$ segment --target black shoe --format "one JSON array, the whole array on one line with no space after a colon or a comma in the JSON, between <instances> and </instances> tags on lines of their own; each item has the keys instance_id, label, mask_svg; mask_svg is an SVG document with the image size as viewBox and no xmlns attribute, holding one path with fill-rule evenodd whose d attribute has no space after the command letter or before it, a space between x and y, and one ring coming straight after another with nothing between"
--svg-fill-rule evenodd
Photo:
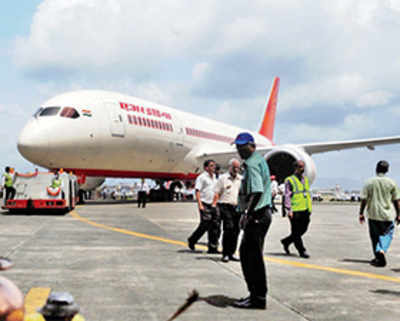
<instances>
[{"instance_id":1,"label":"black shoe","mask_svg":"<svg viewBox=\"0 0 400 321\"><path fill-rule=\"evenodd\" d=\"M245 309L266 309L266 300L264 299L259 299L249 298L247 299L242 301L240 300L235 301L233 304L234 307Z\"/></svg>"},{"instance_id":2,"label":"black shoe","mask_svg":"<svg viewBox=\"0 0 400 321\"><path fill-rule=\"evenodd\" d=\"M377 267L382 267L386 266L386 261L385 257L383 253L377 252L376 254L376 258L375 258L372 260L370 262L371 265Z\"/></svg>"},{"instance_id":3,"label":"black shoe","mask_svg":"<svg viewBox=\"0 0 400 321\"><path fill-rule=\"evenodd\" d=\"M310 255L306 252L302 252L298 255L301 257L306 259L310 258Z\"/></svg>"},{"instance_id":4,"label":"black shoe","mask_svg":"<svg viewBox=\"0 0 400 321\"><path fill-rule=\"evenodd\" d=\"M232 255L232 256L229 257L230 261L240 262L240 259Z\"/></svg>"},{"instance_id":5,"label":"black shoe","mask_svg":"<svg viewBox=\"0 0 400 321\"><path fill-rule=\"evenodd\" d=\"M226 255L222 257L221 261L226 263L229 262L229 256Z\"/></svg>"},{"instance_id":6,"label":"black shoe","mask_svg":"<svg viewBox=\"0 0 400 321\"><path fill-rule=\"evenodd\" d=\"M289 244L287 244L282 240L281 239L281 243L283 246L284 250L287 255L290 255Z\"/></svg>"},{"instance_id":7,"label":"black shoe","mask_svg":"<svg viewBox=\"0 0 400 321\"><path fill-rule=\"evenodd\" d=\"M379 260L382 267L386 266L387 263L386 260L385 256L383 252L377 252L376 254L376 258Z\"/></svg>"},{"instance_id":8,"label":"black shoe","mask_svg":"<svg viewBox=\"0 0 400 321\"><path fill-rule=\"evenodd\" d=\"M219 254L222 253L217 250L218 249L213 248L209 248L207 252L209 254Z\"/></svg>"},{"instance_id":9,"label":"black shoe","mask_svg":"<svg viewBox=\"0 0 400 321\"><path fill-rule=\"evenodd\" d=\"M188 238L188 246L190 250L195 251L195 243L191 242Z\"/></svg>"}]
</instances>

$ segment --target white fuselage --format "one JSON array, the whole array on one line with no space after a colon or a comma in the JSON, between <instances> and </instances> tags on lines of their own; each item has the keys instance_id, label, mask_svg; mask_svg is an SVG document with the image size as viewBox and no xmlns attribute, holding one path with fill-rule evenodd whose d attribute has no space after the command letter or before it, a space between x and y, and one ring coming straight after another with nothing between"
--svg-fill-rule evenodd
<instances>
[{"instance_id":1,"label":"white fuselage","mask_svg":"<svg viewBox=\"0 0 400 321\"><path fill-rule=\"evenodd\" d=\"M239 132L246 130L130 96L110 92L94 91L76 91L57 96L43 104L42 108L53 107L60 107L58 112L52 115L35 115L24 128L19 138L18 149L25 158L34 163L47 168L62 168L90 176L184 178L197 174L202 168L197 157L202 153L211 153L234 148L230 145ZM271 145L270 140L252 131L257 145L266 147ZM65 107L70 107L79 114L76 118L62 116Z\"/></svg>"}]
</instances>

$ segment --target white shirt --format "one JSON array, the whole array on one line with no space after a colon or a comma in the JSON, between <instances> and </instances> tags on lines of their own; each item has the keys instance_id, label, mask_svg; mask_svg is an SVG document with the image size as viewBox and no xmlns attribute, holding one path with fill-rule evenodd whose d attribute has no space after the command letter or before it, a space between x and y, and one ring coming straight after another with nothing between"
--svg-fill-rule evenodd
<instances>
[{"instance_id":1,"label":"white shirt","mask_svg":"<svg viewBox=\"0 0 400 321\"><path fill-rule=\"evenodd\" d=\"M219 194L219 199L218 203L230 204L236 206L238 203L238 196L241 184L242 178L244 178L240 175L238 173L234 179L229 172L223 174L219 177L215 187L215 193Z\"/></svg>"},{"instance_id":2,"label":"white shirt","mask_svg":"<svg viewBox=\"0 0 400 321\"><path fill-rule=\"evenodd\" d=\"M198 176L195 183L195 190L200 192L200 200L205 203L210 204L212 203L214 195L214 191L215 185L217 181L214 173L212 178L209 174L210 173L204 172Z\"/></svg>"},{"instance_id":3,"label":"white shirt","mask_svg":"<svg viewBox=\"0 0 400 321\"><path fill-rule=\"evenodd\" d=\"M278 194L279 190L278 186L278 182L276 180L272 180L271 183L271 190L272 196L274 196Z\"/></svg>"},{"instance_id":4,"label":"white shirt","mask_svg":"<svg viewBox=\"0 0 400 321\"><path fill-rule=\"evenodd\" d=\"M139 191L145 191L146 193L149 192L149 187L146 182L143 182L143 185L141 182L140 185Z\"/></svg>"}]
</instances>

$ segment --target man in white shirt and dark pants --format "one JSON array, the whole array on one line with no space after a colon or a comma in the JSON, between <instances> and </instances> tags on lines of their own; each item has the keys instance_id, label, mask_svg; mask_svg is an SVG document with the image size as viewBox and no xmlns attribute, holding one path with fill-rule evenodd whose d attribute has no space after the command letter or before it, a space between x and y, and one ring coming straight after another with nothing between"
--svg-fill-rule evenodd
<instances>
[{"instance_id":1,"label":"man in white shirt and dark pants","mask_svg":"<svg viewBox=\"0 0 400 321\"><path fill-rule=\"evenodd\" d=\"M212 207L212 203L214 195L214 190L216 182L215 171L216 163L212 160L206 160L203 165L205 171L197 177L195 185L195 194L200 215L200 223L197 228L188 239L188 246L191 250L195 250L195 245L205 232L208 231L208 253L218 253L218 241L220 233L220 219L215 207Z\"/></svg>"},{"instance_id":2,"label":"man in white shirt and dark pants","mask_svg":"<svg viewBox=\"0 0 400 321\"><path fill-rule=\"evenodd\" d=\"M240 161L234 158L229 161L229 172L220 175L216 184L214 198L212 206L215 207L218 201L218 206L223 225L223 232L222 245L223 249L222 258L222 262L236 261L240 260L234 256L236 250L238 238L240 230L239 226L240 214L237 210L238 198L242 177L239 173L240 169Z\"/></svg>"}]
</instances>

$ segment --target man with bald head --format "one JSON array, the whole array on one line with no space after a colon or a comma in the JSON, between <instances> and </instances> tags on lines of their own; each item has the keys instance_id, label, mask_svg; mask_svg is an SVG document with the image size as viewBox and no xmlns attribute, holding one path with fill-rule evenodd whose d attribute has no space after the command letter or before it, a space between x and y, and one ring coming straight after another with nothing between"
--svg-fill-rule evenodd
<instances>
[{"instance_id":1,"label":"man with bald head","mask_svg":"<svg viewBox=\"0 0 400 321\"><path fill-rule=\"evenodd\" d=\"M294 170L294 174L285 179L285 209L288 214L291 226L291 234L285 238L281 240L285 253L290 254L289 247L293 242L300 256L301 257L306 259L310 257L305 248L303 242L302 237L307 230L310 222L310 218L312 210L312 203L310 194L309 179L304 175L305 167L305 162L298 160L293 163Z\"/></svg>"},{"instance_id":2,"label":"man with bald head","mask_svg":"<svg viewBox=\"0 0 400 321\"><path fill-rule=\"evenodd\" d=\"M229 161L229 171L219 176L215 188L215 192L212 206L216 207L217 202L223 224L223 229L222 248L223 246L222 259L223 262L236 261L240 260L234 256L237 246L238 236L240 231L239 226L240 214L237 210L238 198L242 177L239 173L240 171L240 161L234 158Z\"/></svg>"}]
</instances>

